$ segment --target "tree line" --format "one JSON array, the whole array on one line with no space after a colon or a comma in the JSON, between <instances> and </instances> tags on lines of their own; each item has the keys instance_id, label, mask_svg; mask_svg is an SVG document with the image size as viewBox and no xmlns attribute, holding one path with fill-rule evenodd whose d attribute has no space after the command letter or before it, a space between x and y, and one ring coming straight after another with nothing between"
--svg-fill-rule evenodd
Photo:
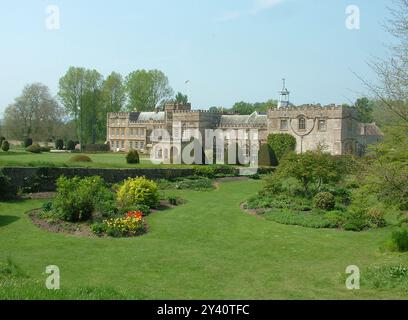
<instances>
[{"instance_id":1,"label":"tree line","mask_svg":"<svg viewBox=\"0 0 408 320\"><path fill-rule=\"evenodd\" d=\"M187 103L188 97L179 92L175 97L166 75L160 70L139 70L132 72L124 78L120 73L113 72L105 79L101 73L96 70L79 67L70 67L66 73L59 79L59 89L56 97L52 96L48 87L40 83L27 84L20 95L6 108L2 125L2 134L7 136L11 139L17 139L21 140L29 137L39 141L46 141L61 138L65 140L78 140L85 144L106 141L106 112L133 111L137 107L137 111L152 111L156 108L161 107L170 100Z\"/></svg>"}]
</instances>

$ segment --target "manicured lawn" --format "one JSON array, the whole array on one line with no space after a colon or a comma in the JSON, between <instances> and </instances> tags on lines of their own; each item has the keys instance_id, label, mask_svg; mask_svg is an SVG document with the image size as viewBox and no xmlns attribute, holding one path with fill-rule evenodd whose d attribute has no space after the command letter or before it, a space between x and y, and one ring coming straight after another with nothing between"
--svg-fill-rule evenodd
<instances>
[{"instance_id":1,"label":"manicured lawn","mask_svg":"<svg viewBox=\"0 0 408 320\"><path fill-rule=\"evenodd\" d=\"M204 192L183 191L172 192L188 200L187 204L168 211L157 213L148 217L150 232L145 236L130 239L84 238L48 233L33 226L24 212L41 205L40 201L29 201L0 204L0 261L4 262L8 256L36 283L17 288L10 286L0 289L0 298L14 297L19 298L96 298L101 297L145 299L329 299L407 298L406 292L401 289L371 289L364 286L358 291L348 291L344 284L344 273L347 266L356 265L360 267L363 279L365 269L374 265L408 263L407 254L383 253L379 248L390 235L391 227L380 230L358 233L321 229L322 230L282 225L247 214L240 210L240 204L261 188L261 181L243 181L221 183L219 190ZM42 289L47 275L43 274L47 265L58 265L61 271L61 291L56 293Z\"/></svg>"},{"instance_id":2,"label":"manicured lawn","mask_svg":"<svg viewBox=\"0 0 408 320\"><path fill-rule=\"evenodd\" d=\"M155 167L158 165L153 165L147 156L141 157L141 163L137 165L130 165L126 163L126 154L122 153L107 153L83 154L88 156L92 159L93 163L73 163L69 161L73 156L80 154L64 153L61 154L57 153L50 153L46 152L39 154L35 154L23 151L17 151L13 150L8 152L0 152L0 166L32 166L36 167L41 166L59 166L82 167L114 168L128 168ZM177 165L171 165L171 167L177 167ZM167 165L162 165L160 166L164 167ZM186 167L185 165L181 167Z\"/></svg>"}]
</instances>

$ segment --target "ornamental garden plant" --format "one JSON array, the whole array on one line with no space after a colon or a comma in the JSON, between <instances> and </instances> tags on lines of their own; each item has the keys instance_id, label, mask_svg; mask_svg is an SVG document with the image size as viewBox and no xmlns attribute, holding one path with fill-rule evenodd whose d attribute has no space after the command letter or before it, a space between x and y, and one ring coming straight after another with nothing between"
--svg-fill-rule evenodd
<instances>
[{"instance_id":1,"label":"ornamental garden plant","mask_svg":"<svg viewBox=\"0 0 408 320\"><path fill-rule=\"evenodd\" d=\"M37 217L49 223L64 226L69 226L70 229L77 227L82 230L86 229L99 236L124 237L140 236L147 231L147 224L144 217L148 215L153 208L157 208L159 204L159 198L158 185L154 182L143 177L132 179L130 178L118 186L117 192L108 186L99 176L83 178L75 177L70 179L65 177L60 177L57 182L57 190L55 198L50 202L45 204Z\"/></svg>"},{"instance_id":2,"label":"ornamental garden plant","mask_svg":"<svg viewBox=\"0 0 408 320\"><path fill-rule=\"evenodd\" d=\"M244 207L249 210L254 210L269 220L284 224L318 228L339 228L351 231L359 231L384 227L386 223L385 216L390 209L381 205L378 199L369 194L363 185L359 184L356 174L358 167L352 158L345 156L333 156L321 150L299 154L293 153L287 154L281 161L279 166L275 172L267 177L264 189L257 195L248 200Z\"/></svg>"}]
</instances>

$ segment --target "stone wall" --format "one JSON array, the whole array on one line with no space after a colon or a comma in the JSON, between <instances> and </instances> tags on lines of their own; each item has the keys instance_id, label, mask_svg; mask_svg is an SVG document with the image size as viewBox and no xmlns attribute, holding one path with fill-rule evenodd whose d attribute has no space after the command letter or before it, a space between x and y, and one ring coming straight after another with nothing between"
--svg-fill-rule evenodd
<instances>
[{"instance_id":1,"label":"stone wall","mask_svg":"<svg viewBox=\"0 0 408 320\"><path fill-rule=\"evenodd\" d=\"M192 176L195 172L194 168L160 168L110 169L88 168L59 168L13 167L5 167L1 169L4 174L11 178L11 189L16 190L24 187L28 184L36 183L40 186L37 191L55 191L56 187L55 183L58 178L63 175L70 178L77 176L81 177L100 176L108 183L119 183L130 177L135 177L144 176L147 178L155 180L162 179L172 179L182 177ZM220 167L216 172L225 174L229 173L230 169ZM258 173L266 173L271 172L274 168L260 168ZM235 173L238 174L238 169L235 169Z\"/></svg>"},{"instance_id":2,"label":"stone wall","mask_svg":"<svg viewBox=\"0 0 408 320\"><path fill-rule=\"evenodd\" d=\"M11 178L11 187L15 189L26 186L31 181L38 179L41 186L40 191L54 191L56 187L55 183L58 178L63 175L67 177L72 177L77 176L81 177L96 176L101 176L107 183L118 183L130 177L135 177L144 176L150 179L167 179L190 176L194 174L194 169L188 168L167 169L159 168L154 168L148 169L144 168L136 169L110 169L88 168L42 168L20 167L6 167L1 170L4 174Z\"/></svg>"}]
</instances>

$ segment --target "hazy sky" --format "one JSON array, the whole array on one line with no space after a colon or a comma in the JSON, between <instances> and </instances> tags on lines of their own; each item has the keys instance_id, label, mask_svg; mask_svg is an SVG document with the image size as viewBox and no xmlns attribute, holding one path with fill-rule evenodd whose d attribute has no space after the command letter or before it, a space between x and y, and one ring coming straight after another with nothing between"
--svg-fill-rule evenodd
<instances>
[{"instance_id":1,"label":"hazy sky","mask_svg":"<svg viewBox=\"0 0 408 320\"><path fill-rule=\"evenodd\" d=\"M211 106L230 107L234 102L242 100L252 102L276 98L281 85L281 79L285 76L295 104L319 102L323 104L348 102L366 90L352 71L371 79L375 78L366 63L376 56L382 57L386 52L385 44L391 41L381 26L386 17L386 7L391 1L379 0L164 0L49 0L0 0L0 113L20 93L26 83L41 82L49 86L53 94L57 95L59 79L71 65L98 69L105 77L113 70L125 75L136 69L160 69L167 75L174 90L187 93L195 108L205 109ZM350 30L345 27L347 5L358 5L361 16L361 30ZM47 30L46 25L48 5L57 5L60 11L60 30Z\"/></svg>"}]
</instances>

